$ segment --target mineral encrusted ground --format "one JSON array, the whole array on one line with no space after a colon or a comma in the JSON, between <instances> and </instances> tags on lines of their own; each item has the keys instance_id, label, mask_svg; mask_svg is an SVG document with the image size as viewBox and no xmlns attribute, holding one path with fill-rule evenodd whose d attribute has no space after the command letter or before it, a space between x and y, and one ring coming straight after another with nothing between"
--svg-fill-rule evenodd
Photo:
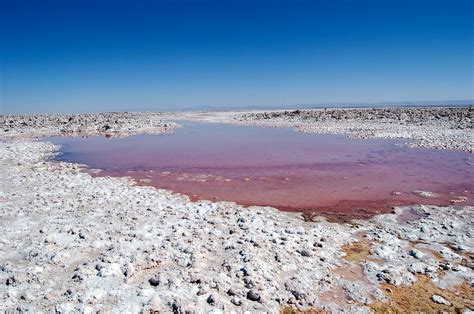
<instances>
[{"instance_id":1,"label":"mineral encrusted ground","mask_svg":"<svg viewBox=\"0 0 474 314\"><path fill-rule=\"evenodd\" d=\"M113 112L111 113L87 114L66 115L43 114L33 115L0 115L0 138L7 139L52 136L87 136L94 135L117 136L123 136L142 133L163 133L171 131L178 126L176 123L163 121L161 113L141 113Z\"/></svg>"},{"instance_id":2,"label":"mineral encrusted ground","mask_svg":"<svg viewBox=\"0 0 474 314\"><path fill-rule=\"evenodd\" d=\"M186 197L149 187L136 186L127 178L93 178L77 165L48 160L57 148L51 144L15 137L15 141L5 140L0 146L0 310L60 311L129 311L134 312L156 310L164 312L251 311L277 312L283 308L365 312L390 306L409 306L399 300L403 291L409 291L414 301L423 300L430 310L461 312L474 309L472 301L474 280L473 207L447 207L416 206L396 209L394 213L376 217L369 221L357 221L351 224L339 224L324 222L305 222L300 215L279 212L271 208L257 207L244 208L232 203L190 202ZM56 125L40 128L41 134L56 134ZM144 123L140 128L158 132ZM157 118L156 123L160 126L168 123ZM99 130L100 125L90 124L93 130ZM139 132L131 126L127 132ZM28 134L36 135L33 127Z\"/></svg>"},{"instance_id":3,"label":"mineral encrusted ground","mask_svg":"<svg viewBox=\"0 0 474 314\"><path fill-rule=\"evenodd\" d=\"M245 125L251 125L265 127L290 127L302 132L319 133L345 134L351 137L360 138L402 138L414 141L409 145L432 148L460 150L474 153L473 118L474 110L470 107L457 107L455 108L403 108L369 109L321 109L299 110L251 111L222 111L167 114L167 116L177 119L186 119L213 122L235 123Z\"/></svg>"}]
</instances>

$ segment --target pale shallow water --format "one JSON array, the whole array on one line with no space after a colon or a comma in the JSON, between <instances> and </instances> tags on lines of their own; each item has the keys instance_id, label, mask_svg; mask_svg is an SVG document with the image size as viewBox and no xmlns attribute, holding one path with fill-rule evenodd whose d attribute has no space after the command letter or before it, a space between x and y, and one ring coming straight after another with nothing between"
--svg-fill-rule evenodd
<instances>
[{"instance_id":1,"label":"pale shallow water","mask_svg":"<svg viewBox=\"0 0 474 314\"><path fill-rule=\"evenodd\" d=\"M183 127L173 134L163 135L141 135L118 138L97 137L79 138L57 137L48 140L64 146L58 160L85 164L92 168L102 169L98 176L131 176L140 184L163 188L186 194L194 200L200 199L233 201L243 205L269 205L283 210L321 213L328 217L345 220L352 218L366 218L378 213L389 212L394 205L424 204L443 205L452 204L451 200L468 199L458 205L473 205L474 175L471 154L460 152L406 147L401 140L368 139L349 139L343 136L299 133L289 129L279 128L271 129L207 123L182 123ZM434 198L422 197L412 192L418 190L435 192Z\"/></svg>"}]
</instances>

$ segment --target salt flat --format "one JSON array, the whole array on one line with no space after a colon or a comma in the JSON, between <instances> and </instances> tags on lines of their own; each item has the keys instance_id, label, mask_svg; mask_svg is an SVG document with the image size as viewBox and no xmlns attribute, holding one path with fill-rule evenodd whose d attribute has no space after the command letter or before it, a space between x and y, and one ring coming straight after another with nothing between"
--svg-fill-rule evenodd
<instances>
[{"instance_id":1,"label":"salt flat","mask_svg":"<svg viewBox=\"0 0 474 314\"><path fill-rule=\"evenodd\" d=\"M468 311L474 309L473 298L473 208L459 203L444 207L418 205L395 209L394 213L376 216L370 220L341 224L327 222L316 216L310 223L297 214L283 213L269 207L243 207L227 202L190 202L187 197L164 190L135 185L131 179L91 177L78 165L48 160L59 147L33 139L50 135L79 135L102 134L110 136L124 136L129 134L170 132L179 125L169 120L181 118L218 122L249 123L270 126L288 125L317 132L347 133L352 136L403 137L414 139L416 145L472 151L472 111L466 108L459 111L430 109L420 114L403 109L395 117L404 113L421 117L399 124L394 117L378 118L371 124L356 116L358 111L342 111L348 121L341 123L335 118L327 118L321 123L313 118L282 118L280 114L243 112L154 114L120 114L61 116L1 116L2 141L0 145L0 214L0 309L40 311L123 311L136 312L154 310L165 312L253 311L277 312L288 307L301 310L316 309L345 312L367 312L403 306L410 311L421 305L425 311ZM402 298L407 290L414 301L424 300L412 305ZM417 286L416 294L409 288Z\"/></svg>"}]
</instances>

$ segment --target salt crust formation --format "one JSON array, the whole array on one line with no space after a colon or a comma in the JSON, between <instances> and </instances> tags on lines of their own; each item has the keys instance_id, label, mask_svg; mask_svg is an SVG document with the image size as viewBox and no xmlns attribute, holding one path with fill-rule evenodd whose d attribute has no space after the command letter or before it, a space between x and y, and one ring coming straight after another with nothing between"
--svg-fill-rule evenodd
<instances>
[{"instance_id":1,"label":"salt crust formation","mask_svg":"<svg viewBox=\"0 0 474 314\"><path fill-rule=\"evenodd\" d=\"M58 150L56 145L27 138L65 133L82 134L85 130L68 125L63 133L56 123L37 122L15 129L18 122L14 116L2 116L3 140L0 144L0 284L0 310L83 312L107 311L136 312L154 310L165 312L277 312L286 307L300 310L323 309L334 312L370 313L372 304L390 301L392 296L382 286L409 287L418 281L421 276L429 278L430 284L447 291L466 284L472 289L474 281L473 207L456 205L445 207L419 205L395 209L393 214L379 215L368 221L355 221L350 224L329 223L322 219L317 222L307 222L298 214L283 213L268 207L244 207L228 202L190 202L187 197L164 190L135 185L130 178L92 177L79 165L50 160ZM85 118L96 122L85 124L89 133L123 135L145 132L156 133L171 131L178 124L162 121L162 114L150 119L143 114L133 114L103 130L103 118ZM197 120L209 119L214 114L214 121L245 119L243 113L200 113L193 116ZM453 301L436 294L428 297L430 302L454 311ZM455 147L448 141L440 147L461 148L462 139ZM461 311L473 310L472 303L465 303ZM188 119L193 114L173 114ZM5 132L6 124L14 126ZM453 133L466 131L453 128ZM19 121L29 120L24 115ZM455 135L448 134L444 141Z\"/></svg>"},{"instance_id":2,"label":"salt crust formation","mask_svg":"<svg viewBox=\"0 0 474 314\"><path fill-rule=\"evenodd\" d=\"M165 116L176 119L185 119L212 122L220 122L263 127L290 127L302 132L318 133L342 134L355 138L401 138L411 140L410 146L458 150L474 153L473 118L474 110L470 107L458 107L456 108L391 108L369 109L324 109L257 111L223 111L170 113Z\"/></svg>"}]
</instances>

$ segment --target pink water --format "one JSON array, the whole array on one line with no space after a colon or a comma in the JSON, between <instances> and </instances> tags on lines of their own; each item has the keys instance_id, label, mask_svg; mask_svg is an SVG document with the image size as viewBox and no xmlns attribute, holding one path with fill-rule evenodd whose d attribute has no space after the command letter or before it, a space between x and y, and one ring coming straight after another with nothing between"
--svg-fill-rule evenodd
<instances>
[{"instance_id":1,"label":"pink water","mask_svg":"<svg viewBox=\"0 0 474 314\"><path fill-rule=\"evenodd\" d=\"M86 164L92 168L102 169L98 176L131 176L140 184L163 188L188 195L193 200L205 199L233 201L243 205L268 205L283 210L322 214L332 219L347 220L354 218L367 218L379 213L390 212L395 205L423 204L444 205L451 204L474 205L474 173L471 154L461 152L405 147L400 140L357 140L335 135L302 134L289 129L270 129L219 124L187 123L174 135L143 135L120 138L91 137L87 138L54 138L53 142L64 145L59 160ZM434 192L434 197L426 198L412 192L418 190Z\"/></svg>"}]
</instances>

